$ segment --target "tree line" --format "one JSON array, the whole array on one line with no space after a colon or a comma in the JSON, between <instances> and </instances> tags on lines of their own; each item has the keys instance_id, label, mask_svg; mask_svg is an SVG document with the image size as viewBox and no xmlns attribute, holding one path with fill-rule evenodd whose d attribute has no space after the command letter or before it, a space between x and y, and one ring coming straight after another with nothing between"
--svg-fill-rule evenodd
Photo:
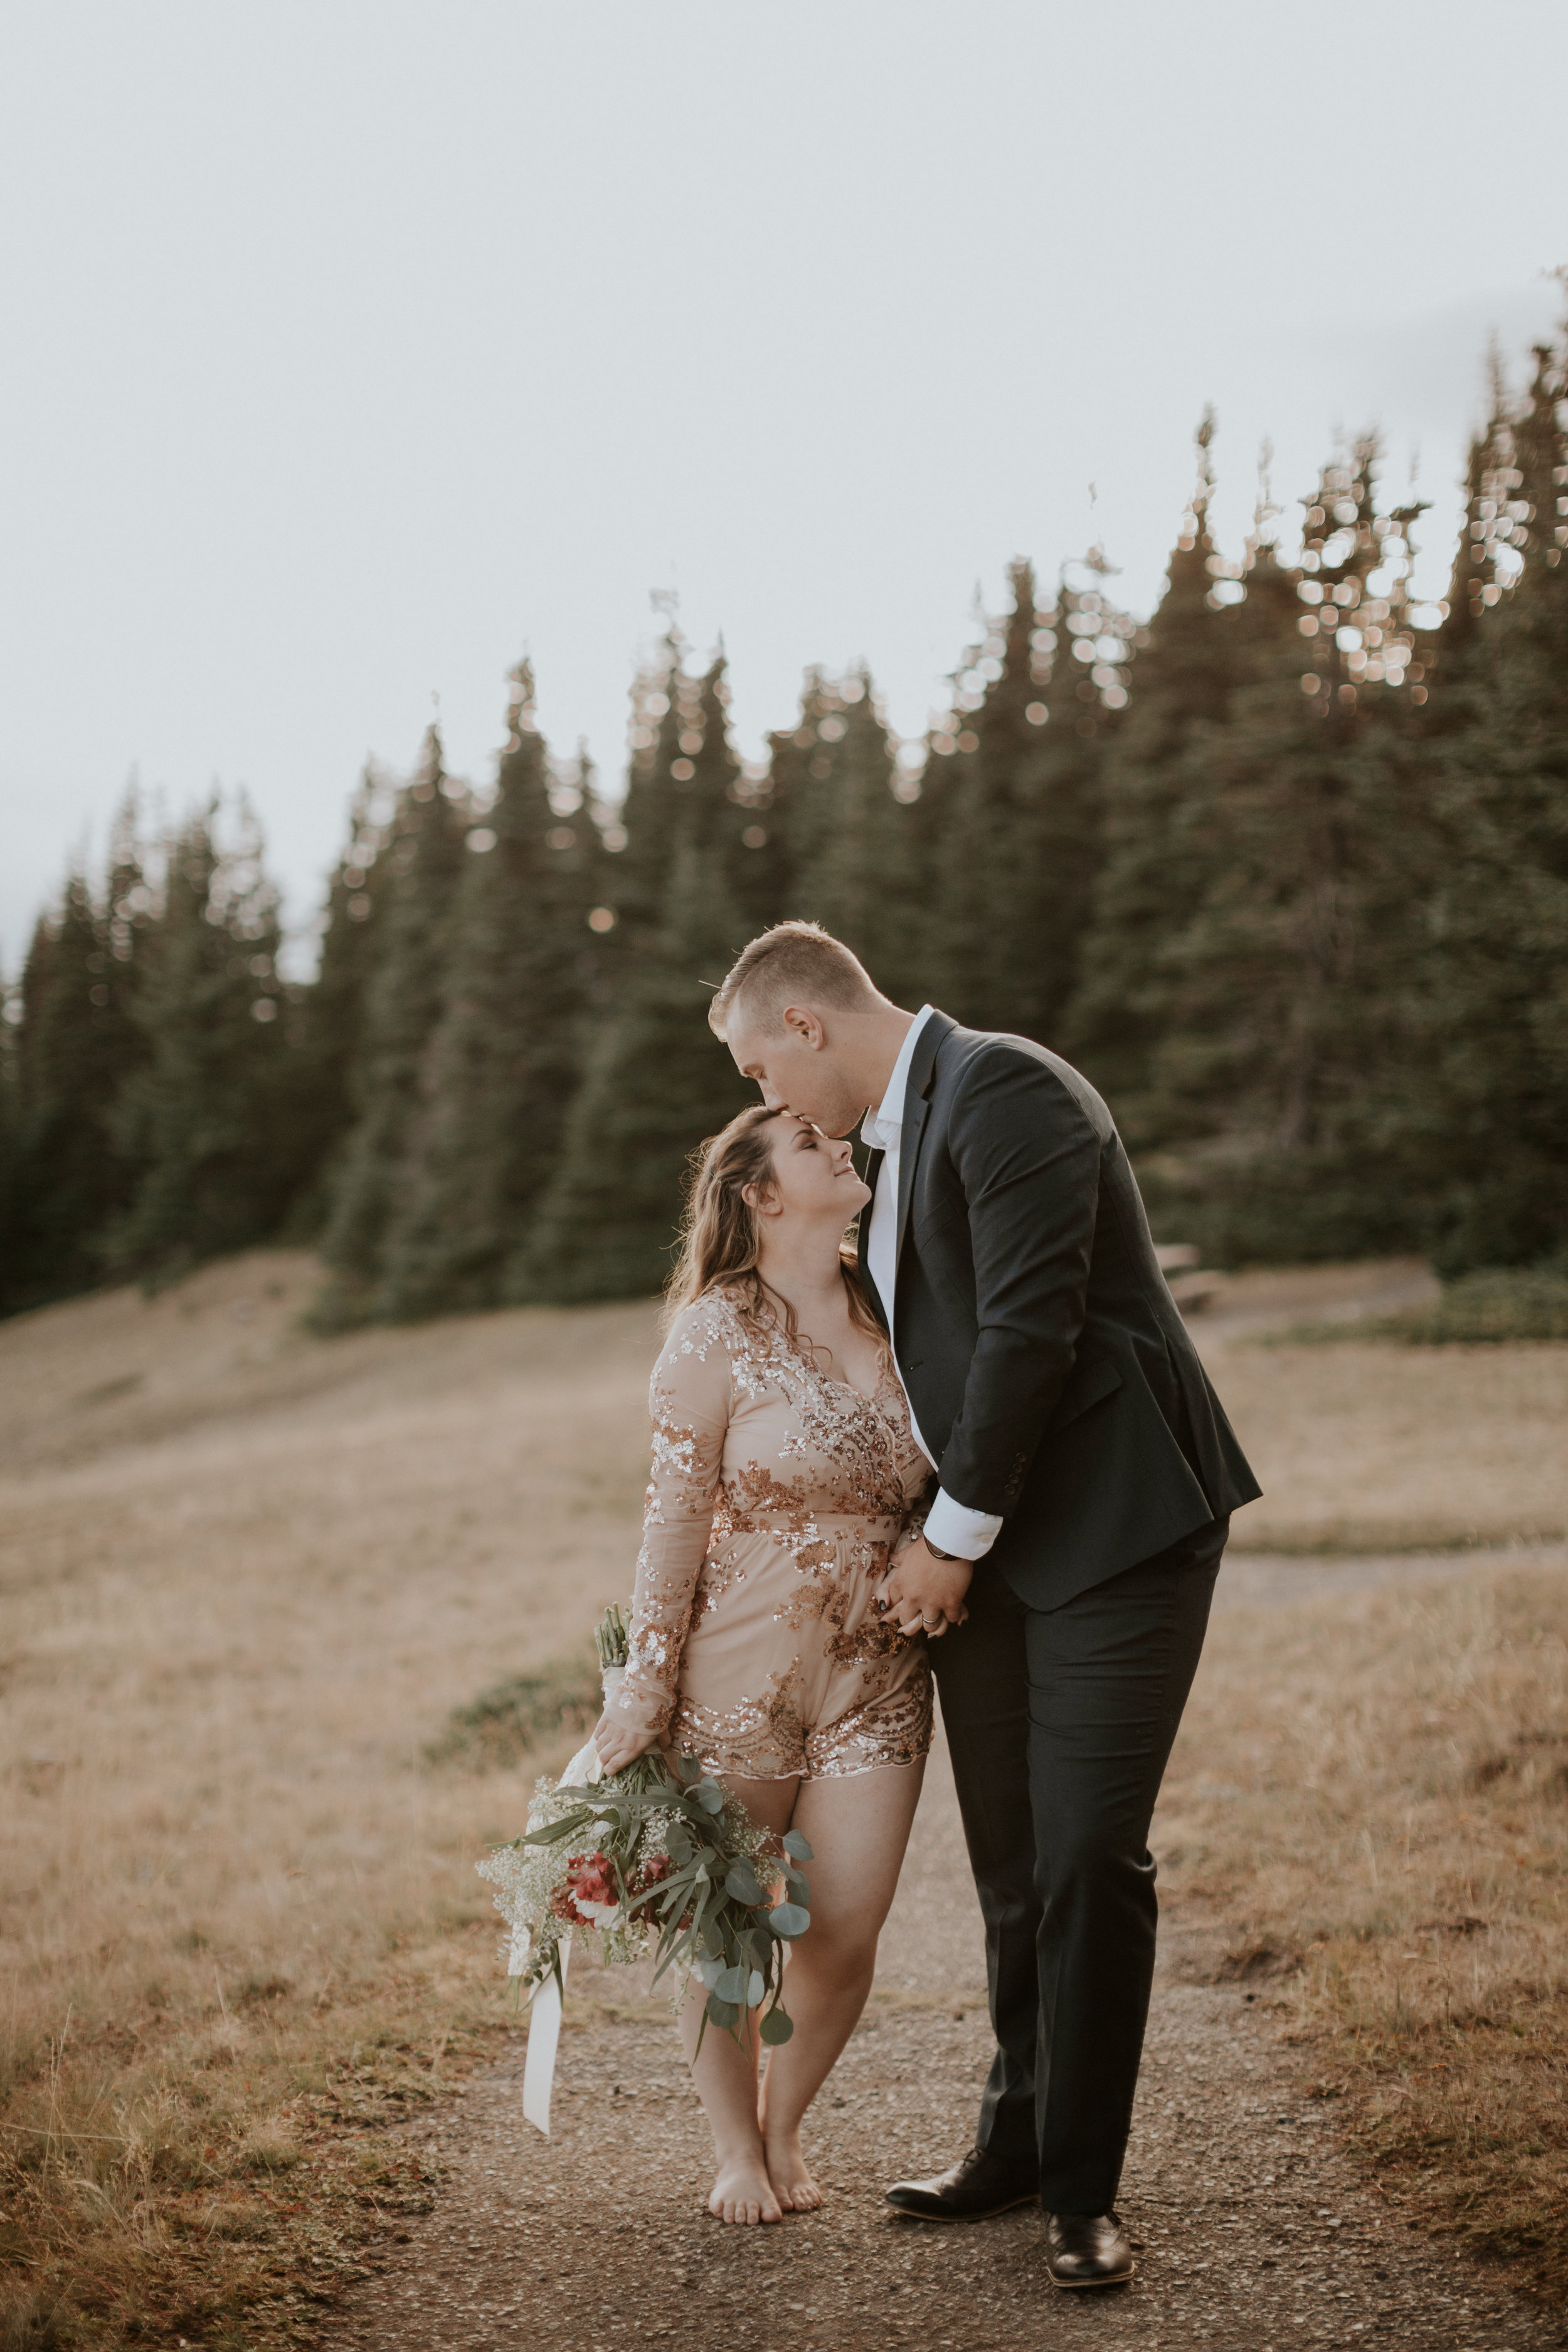
<instances>
[{"instance_id":1,"label":"tree line","mask_svg":"<svg viewBox=\"0 0 1568 2352\"><path fill-rule=\"evenodd\" d=\"M785 915L816 919L851 944L893 998L1039 1039L1080 1065L1112 1103L1160 1229L1231 1263L1419 1248L1446 1270L1568 1262L1568 367L1562 348L1541 346L1522 395L1500 386L1469 454L1466 516L1446 603L1427 612L1411 603L1412 535L1422 509L1383 500L1372 439L1336 453L1305 502L1301 551L1287 561L1266 488L1244 550L1227 557L1211 537L1211 421L1158 607L1144 624L1119 610L1102 553L1068 566L1045 595L1026 562L954 673L952 705L913 756L889 735L871 677L807 672L799 712L751 765L733 748L723 657L696 667L674 627L634 684L625 795L604 803L587 762L553 760L537 727L529 667L517 668L494 786L479 792L447 772L437 730L401 786L366 773L327 893L315 978L281 976L279 906L249 812L208 808L151 845L127 805L99 883L75 870L35 932L0 1034L0 1310L14 1312L127 1273L155 1281L209 1255L268 1239L311 1241L324 1257L323 1326L500 1304L637 1296L662 1281L690 1150L749 1095L703 1022L705 997L753 932Z\"/></svg>"}]
</instances>

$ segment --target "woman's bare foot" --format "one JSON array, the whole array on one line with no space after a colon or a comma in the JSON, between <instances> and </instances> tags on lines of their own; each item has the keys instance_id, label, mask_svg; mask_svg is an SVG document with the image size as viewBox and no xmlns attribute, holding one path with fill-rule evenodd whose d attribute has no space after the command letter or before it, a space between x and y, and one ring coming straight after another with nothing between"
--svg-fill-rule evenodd
<instances>
[{"instance_id":1,"label":"woman's bare foot","mask_svg":"<svg viewBox=\"0 0 1568 2352\"><path fill-rule=\"evenodd\" d=\"M721 2164L708 2200L708 2210L723 2222L752 2225L781 2221L784 2212L758 2149Z\"/></svg>"},{"instance_id":2,"label":"woman's bare foot","mask_svg":"<svg viewBox=\"0 0 1568 2352\"><path fill-rule=\"evenodd\" d=\"M804 2155L797 2131L768 2137L765 2144L767 2173L778 2202L784 2210L807 2211L822 2207L824 2196L813 2179Z\"/></svg>"}]
</instances>

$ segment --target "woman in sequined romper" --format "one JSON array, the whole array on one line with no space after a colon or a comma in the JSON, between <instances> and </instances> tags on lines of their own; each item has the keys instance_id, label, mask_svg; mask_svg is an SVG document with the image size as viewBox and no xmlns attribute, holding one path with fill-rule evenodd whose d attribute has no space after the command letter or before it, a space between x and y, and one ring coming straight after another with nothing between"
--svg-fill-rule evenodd
<instances>
[{"instance_id":1,"label":"woman in sequined romper","mask_svg":"<svg viewBox=\"0 0 1568 2352\"><path fill-rule=\"evenodd\" d=\"M708 1149L694 1185L683 1257L671 1286L674 1314L650 1386L655 1452L637 1572L628 1672L595 1735L608 1770L658 1743L700 1759L769 1829L797 1828L810 1842L811 1928L792 1946L785 1995L795 2033L772 2053L759 2093L757 2051L708 2033L693 2074L713 2131L719 2168L709 2208L725 2221L759 2222L821 2204L799 2143L803 2115L845 2045L871 1987L878 1937L896 1885L931 1735L931 1676L923 1645L884 1621L877 1600L894 1549L913 1531L931 1468L912 1437L903 1393L881 1332L839 1251L843 1233L869 1196L844 1143L788 1115L757 1107L742 1113ZM689 2055L696 2042L700 1987L681 2020Z\"/></svg>"}]
</instances>

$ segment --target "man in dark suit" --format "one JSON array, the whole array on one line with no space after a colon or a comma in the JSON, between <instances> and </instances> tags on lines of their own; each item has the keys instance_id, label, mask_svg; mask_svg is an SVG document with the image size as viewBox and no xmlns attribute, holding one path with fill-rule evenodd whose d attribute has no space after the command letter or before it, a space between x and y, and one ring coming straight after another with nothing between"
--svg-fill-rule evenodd
<instances>
[{"instance_id":1,"label":"man in dark suit","mask_svg":"<svg viewBox=\"0 0 1568 2352\"><path fill-rule=\"evenodd\" d=\"M1198 1661L1230 1513L1259 1492L1161 1276L1139 1192L1109 1109L1078 1071L1031 1040L968 1031L929 1005L913 1016L880 995L847 949L811 924L785 923L752 940L718 992L710 1021L764 1097L839 1138L862 1122L873 1201L860 1221L859 1270L889 1337L919 1439L941 1478L920 1541L905 1553L883 1596L902 1627L926 1629L985 1929L992 2021L997 2042L973 2149L942 2175L888 2189L895 2208L931 2220L978 2219L1039 2198L1048 2217L1050 2275L1063 2287L1120 2284L1133 2263L1113 2206L1130 2126L1152 1979L1157 1910L1148 1832L1159 1785Z\"/></svg>"}]
</instances>

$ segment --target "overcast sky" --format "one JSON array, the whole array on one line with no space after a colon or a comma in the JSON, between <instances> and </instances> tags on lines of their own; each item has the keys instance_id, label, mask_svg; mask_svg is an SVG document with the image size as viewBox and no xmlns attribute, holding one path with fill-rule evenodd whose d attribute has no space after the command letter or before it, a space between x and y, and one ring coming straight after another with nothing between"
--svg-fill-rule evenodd
<instances>
[{"instance_id":1,"label":"overcast sky","mask_svg":"<svg viewBox=\"0 0 1568 2352\"><path fill-rule=\"evenodd\" d=\"M1447 574L1458 476L1490 331L1514 363L1560 311L1547 271L1568 257L1561 102L1568 74L1563 0L1305 7L1281 0L15 0L0 73L0 953L8 971L74 845L97 850L129 772L184 807L216 782L249 787L298 925L309 919L363 758L408 766L437 696L454 769L489 777L511 662L531 652L546 734L619 778L630 670L654 630L649 593L671 589L699 652L724 634L742 751L792 717L804 665L869 659L898 730L919 733L968 634L975 589L998 604L1009 557L1030 553L1044 572L1102 538L1133 608L1151 606L1192 475L1191 431L1205 400L1219 410L1220 534L1238 547L1266 435L1288 528L1338 429L1380 424L1399 493L1418 454L1431 593Z\"/></svg>"}]
</instances>

